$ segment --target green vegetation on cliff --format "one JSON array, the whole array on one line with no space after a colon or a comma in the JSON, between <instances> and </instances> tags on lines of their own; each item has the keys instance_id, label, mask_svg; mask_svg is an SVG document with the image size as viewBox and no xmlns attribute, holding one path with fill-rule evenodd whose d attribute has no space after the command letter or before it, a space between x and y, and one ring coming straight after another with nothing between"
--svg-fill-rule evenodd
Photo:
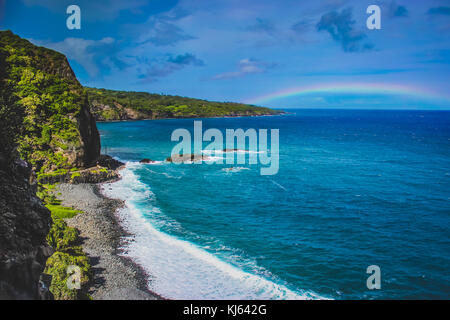
<instances>
[{"instance_id":1,"label":"green vegetation on cliff","mask_svg":"<svg viewBox=\"0 0 450 320\"><path fill-rule=\"evenodd\" d=\"M36 171L45 172L63 168L69 169L74 166L85 166L96 159L99 153L99 141L97 128L91 123L87 97L82 87L77 80L64 55L46 48L38 47L8 31L0 31L0 88L6 97L12 100L14 107L7 110L0 110L2 118L7 116L17 135L18 150L22 158L31 163Z\"/></svg>"},{"instance_id":2,"label":"green vegetation on cliff","mask_svg":"<svg viewBox=\"0 0 450 320\"><path fill-rule=\"evenodd\" d=\"M74 228L69 227L64 219L73 217L81 212L62 206L52 193L54 186L41 184L40 180L51 180L66 174L76 179L78 171L95 163L99 156L100 142L95 120L90 113L86 93L76 78L64 55L49 49L38 47L8 31L0 31L0 135L0 169L12 162L11 167L25 175L21 180L30 190L26 197L20 193L23 206L37 218L35 211L41 207L42 215L51 213L52 224L50 229L50 218L40 223L43 234L48 233L46 239L48 244L54 251L45 263L45 273L52 275L50 290L56 299L82 299L87 297L84 289L91 276L89 260L80 245L79 232ZM38 189L37 195L43 202L47 209L31 197L35 195L28 182L33 173L22 160L11 157L18 152L21 158L31 164L38 177ZM80 267L81 290L69 289L67 285L69 265ZM31 218L28 222L24 221L20 227L26 229L38 229ZM19 207L15 198L10 196L6 200L7 207ZM2 185L6 190L13 189L14 185ZM19 217L27 212L13 212ZM27 241L36 241L30 236ZM21 276L27 278L25 271ZM35 268L36 261L30 269ZM15 176L10 171L9 176Z\"/></svg>"},{"instance_id":3,"label":"green vegetation on cliff","mask_svg":"<svg viewBox=\"0 0 450 320\"><path fill-rule=\"evenodd\" d=\"M178 118L210 117L235 116L271 115L283 113L280 111L245 104L226 102L215 102L178 96L152 94L144 92L132 92L90 88L85 87L88 97L91 111L97 120L108 121L112 120Z\"/></svg>"}]
</instances>

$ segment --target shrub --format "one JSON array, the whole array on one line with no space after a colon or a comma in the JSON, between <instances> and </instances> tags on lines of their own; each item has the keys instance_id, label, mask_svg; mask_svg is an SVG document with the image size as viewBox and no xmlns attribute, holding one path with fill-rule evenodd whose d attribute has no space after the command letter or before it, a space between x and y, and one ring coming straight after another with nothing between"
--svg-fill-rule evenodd
<instances>
[{"instance_id":1,"label":"shrub","mask_svg":"<svg viewBox=\"0 0 450 320\"><path fill-rule=\"evenodd\" d=\"M59 204L47 204L46 207L51 211L52 217L58 218L61 219L71 218L75 216L79 213L81 213L81 211L75 210L74 209L62 206Z\"/></svg>"},{"instance_id":2,"label":"shrub","mask_svg":"<svg viewBox=\"0 0 450 320\"><path fill-rule=\"evenodd\" d=\"M70 247L76 244L78 240L79 233L77 229L70 227L68 227L66 223L60 218L53 216L53 223L49 233L47 236L47 241L52 248L57 251L66 251L70 250Z\"/></svg>"},{"instance_id":3,"label":"shrub","mask_svg":"<svg viewBox=\"0 0 450 320\"><path fill-rule=\"evenodd\" d=\"M87 256L82 251L81 247L75 247L71 254L64 252L57 251L47 260L45 273L52 275L52 281L50 289L56 300L66 300L87 299L87 294L83 291L83 287L88 283L91 276L90 265ZM67 285L70 275L68 272L68 266L76 266L80 268L81 273L80 282L82 290L73 289L69 289Z\"/></svg>"}]
</instances>

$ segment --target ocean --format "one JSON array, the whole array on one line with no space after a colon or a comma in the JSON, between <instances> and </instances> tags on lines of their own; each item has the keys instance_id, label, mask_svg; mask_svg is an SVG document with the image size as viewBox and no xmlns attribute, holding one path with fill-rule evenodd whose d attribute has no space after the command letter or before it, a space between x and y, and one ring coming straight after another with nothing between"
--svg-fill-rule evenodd
<instances>
[{"instance_id":1,"label":"ocean","mask_svg":"<svg viewBox=\"0 0 450 320\"><path fill-rule=\"evenodd\" d=\"M125 240L124 253L143 267L151 277L149 288L165 298L176 299L450 299L450 227L450 112L431 111L306 110L300 109L281 116L200 119L204 129L279 129L279 172L275 175L260 175L260 164L177 164L165 162L175 144L170 138L174 129L185 128L192 131L194 119L183 119L98 123L103 151L126 163L120 181L103 185L104 195L125 200L126 206L117 213L123 225L132 235ZM372 265L380 266L381 289L369 290L366 283L368 277L367 268ZM157 160L151 164L139 164L142 158Z\"/></svg>"}]
</instances>

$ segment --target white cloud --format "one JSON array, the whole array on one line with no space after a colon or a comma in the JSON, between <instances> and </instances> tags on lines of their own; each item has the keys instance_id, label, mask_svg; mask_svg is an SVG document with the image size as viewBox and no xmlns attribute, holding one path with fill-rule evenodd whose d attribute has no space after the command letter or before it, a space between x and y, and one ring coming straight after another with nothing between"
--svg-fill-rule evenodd
<instances>
[{"instance_id":1,"label":"white cloud","mask_svg":"<svg viewBox=\"0 0 450 320\"><path fill-rule=\"evenodd\" d=\"M264 73L269 69L275 66L275 64L268 63L259 61L255 59L247 58L239 61L238 66L238 70L236 71L222 73L216 75L211 78L214 80L219 80L237 78L252 74Z\"/></svg>"},{"instance_id":2,"label":"white cloud","mask_svg":"<svg viewBox=\"0 0 450 320\"><path fill-rule=\"evenodd\" d=\"M98 59L110 50L115 44L115 39L110 37L106 37L99 40L89 40L81 38L73 38L69 37L59 42L54 42L31 39L28 39L34 44L47 47L62 53L66 55L69 60L74 60L83 67L90 77L95 77L99 75L99 70Z\"/></svg>"}]
</instances>

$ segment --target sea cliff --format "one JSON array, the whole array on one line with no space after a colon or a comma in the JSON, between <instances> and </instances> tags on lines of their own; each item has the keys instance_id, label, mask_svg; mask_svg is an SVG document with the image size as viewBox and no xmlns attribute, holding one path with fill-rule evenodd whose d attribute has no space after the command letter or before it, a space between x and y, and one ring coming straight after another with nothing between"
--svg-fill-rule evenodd
<instances>
[{"instance_id":1,"label":"sea cliff","mask_svg":"<svg viewBox=\"0 0 450 320\"><path fill-rule=\"evenodd\" d=\"M9 31L0 31L0 256L0 299L99 299L116 298L153 299L157 297L146 290L145 275L138 266L119 257L120 238L123 234L114 215L114 211L119 206L99 195L96 184L120 178L117 169L123 164L108 156L100 154L101 146L96 121L232 116L274 115L282 112L269 109L234 103L223 103L173 96L84 88L77 79L65 56L53 50L36 46ZM81 290L69 289L66 284L70 276L67 268L74 265L80 268ZM92 203L84 203L82 194L92 199ZM114 239L112 243L106 244L107 239ZM107 275L98 271L104 269ZM96 202L100 207L92 207ZM122 284L118 288L114 283Z\"/></svg>"},{"instance_id":2,"label":"sea cliff","mask_svg":"<svg viewBox=\"0 0 450 320\"><path fill-rule=\"evenodd\" d=\"M0 231L0 299L73 299L87 296L66 286L68 264L81 267L83 284L90 281L90 263L80 244L79 231L68 227L64 220L67 214L78 213L68 208L63 208L50 192L53 186L40 181L45 177L64 172L76 173L97 164L100 154L100 139L94 118L90 112L87 96L74 74L65 56L52 50L36 46L9 31L0 31L0 40Z\"/></svg>"}]
</instances>

